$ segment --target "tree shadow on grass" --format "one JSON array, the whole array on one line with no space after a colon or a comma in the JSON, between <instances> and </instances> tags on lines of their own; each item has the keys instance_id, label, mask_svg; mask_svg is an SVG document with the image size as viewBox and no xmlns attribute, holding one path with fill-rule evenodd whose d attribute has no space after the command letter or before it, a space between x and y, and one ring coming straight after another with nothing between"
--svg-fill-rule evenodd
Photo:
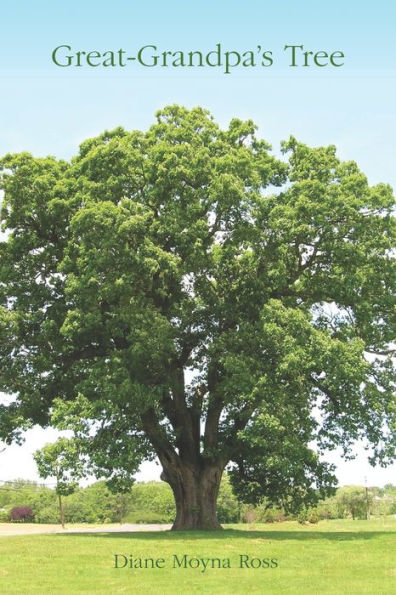
<instances>
[{"instance_id":1,"label":"tree shadow on grass","mask_svg":"<svg viewBox=\"0 0 396 595\"><path fill-rule=\"evenodd\" d=\"M226 529L222 531L169 531L113 532L90 532L55 534L57 536L72 538L78 537L122 539L127 539L141 541L149 540L164 541L195 540L219 540L240 539L251 540L261 539L267 541L286 541L290 540L305 541L336 541L369 540L381 536L394 535L396 531L333 531L329 532L309 531L278 531L244 530Z\"/></svg>"}]
</instances>

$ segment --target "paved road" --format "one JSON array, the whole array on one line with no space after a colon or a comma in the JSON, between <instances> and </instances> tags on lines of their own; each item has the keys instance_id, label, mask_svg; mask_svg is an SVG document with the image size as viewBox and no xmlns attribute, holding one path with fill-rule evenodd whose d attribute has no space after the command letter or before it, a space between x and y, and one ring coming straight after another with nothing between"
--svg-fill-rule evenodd
<instances>
[{"instance_id":1,"label":"paved road","mask_svg":"<svg viewBox=\"0 0 396 595\"><path fill-rule=\"evenodd\" d=\"M170 529L172 525L158 524L127 524L109 525L105 524L99 525L76 525L66 525L65 529L58 525L48 524L0 523L0 537L20 535L45 534L52 533L99 533L122 532L164 531Z\"/></svg>"}]
</instances>

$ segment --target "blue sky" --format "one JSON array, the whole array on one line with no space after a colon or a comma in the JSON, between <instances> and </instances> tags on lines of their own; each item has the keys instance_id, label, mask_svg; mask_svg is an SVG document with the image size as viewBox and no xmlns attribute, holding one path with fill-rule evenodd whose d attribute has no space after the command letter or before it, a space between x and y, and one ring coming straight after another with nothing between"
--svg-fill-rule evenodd
<instances>
[{"instance_id":1,"label":"blue sky","mask_svg":"<svg viewBox=\"0 0 396 595\"><path fill-rule=\"evenodd\" d=\"M52 154L67 159L75 153L80 141L122 124L127 129L146 128L152 123L155 111L167 104L204 105L223 126L233 117L252 118L259 127L259 133L278 150L280 141L292 134L300 140L312 145L335 144L342 158L356 160L371 182L389 182L396 189L395 146L396 118L396 2L390 0L319 3L309 0L214 1L187 2L178 0L142 2L114 0L110 2L95 0L59 2L40 0L14 2L2 0L0 11L1 26L0 51L0 154L27 150L36 155ZM162 50L212 50L218 42L227 50L246 51L259 45L274 52L275 65L268 69L239 69L226 76L218 69L155 69L131 68L119 69L57 68L51 62L51 52L57 45L68 44L75 50L100 51L124 49L133 53L142 45L155 44ZM288 68L283 50L284 44L304 44L306 50L344 51L346 64L341 68ZM27 447L0 454L0 478L34 473ZM396 481L396 470L370 472L361 458L360 467L355 463L340 464L340 480L344 483L353 478L361 483L365 474L375 482ZM45 434L36 431L34 445L45 439Z\"/></svg>"},{"instance_id":2,"label":"blue sky","mask_svg":"<svg viewBox=\"0 0 396 595\"><path fill-rule=\"evenodd\" d=\"M129 129L149 126L157 109L174 102L190 106L200 104L208 108L223 125L233 116L254 118L261 134L278 150L280 140L293 134L302 141L314 144L336 144L342 157L356 160L372 181L387 181L396 186L396 176L393 165L394 131L396 127L395 42L396 5L393 1L363 2L332 2L330 7L309 1L230 1L190 3L177 1L147 3L115 0L109 2L86 0L83 4L72 0L64 3L39 0L18 3L3 0L1 7L2 33L0 43L0 152L27 150L40 155L49 153L68 158L76 151L79 141L120 124ZM133 51L145 44L156 44L160 49L211 50L219 41L226 49L247 50L260 44L274 52L274 66L268 69L239 69L226 76L218 69L119 69L58 68L51 63L51 51L60 44L69 44L75 50L117 50L121 47ZM338 69L288 68L283 50L284 44L302 44L308 50L345 51L345 66Z\"/></svg>"}]
</instances>

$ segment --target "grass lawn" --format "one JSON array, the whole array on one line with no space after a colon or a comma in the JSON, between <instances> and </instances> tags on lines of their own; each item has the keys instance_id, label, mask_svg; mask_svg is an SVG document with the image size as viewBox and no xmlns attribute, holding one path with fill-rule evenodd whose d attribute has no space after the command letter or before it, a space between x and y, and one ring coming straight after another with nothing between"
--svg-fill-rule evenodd
<instances>
[{"instance_id":1,"label":"grass lawn","mask_svg":"<svg viewBox=\"0 0 396 595\"><path fill-rule=\"evenodd\" d=\"M0 592L20 594L31 593L50 594L91 593L105 594L122 593L162 594L225 593L253 593L328 594L345 593L396 594L396 519L357 521L321 521L317 526L301 526L294 522L266 525L230 525L220 533L191 532L105 533L93 533L16 536L0 538ZM114 568L114 554L119 554L119 564L125 560L121 557L164 559L159 568ZM217 560L205 570L201 561L196 569L196 558L210 559L219 558L223 568L218 568ZM181 563L183 567L173 567L175 559ZM272 559L259 567L260 560ZM183 566L186 553L187 569Z\"/></svg>"}]
</instances>

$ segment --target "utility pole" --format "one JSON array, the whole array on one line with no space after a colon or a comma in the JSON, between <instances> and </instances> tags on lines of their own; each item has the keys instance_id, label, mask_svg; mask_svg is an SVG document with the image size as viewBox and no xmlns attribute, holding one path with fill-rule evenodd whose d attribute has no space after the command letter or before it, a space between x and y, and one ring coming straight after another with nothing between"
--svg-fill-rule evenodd
<instances>
[{"instance_id":1,"label":"utility pole","mask_svg":"<svg viewBox=\"0 0 396 595\"><path fill-rule=\"evenodd\" d=\"M366 520L369 520L370 518L369 503L368 488L367 483L367 479L366 475L364 479L365 483L365 487L366 501Z\"/></svg>"}]
</instances>

